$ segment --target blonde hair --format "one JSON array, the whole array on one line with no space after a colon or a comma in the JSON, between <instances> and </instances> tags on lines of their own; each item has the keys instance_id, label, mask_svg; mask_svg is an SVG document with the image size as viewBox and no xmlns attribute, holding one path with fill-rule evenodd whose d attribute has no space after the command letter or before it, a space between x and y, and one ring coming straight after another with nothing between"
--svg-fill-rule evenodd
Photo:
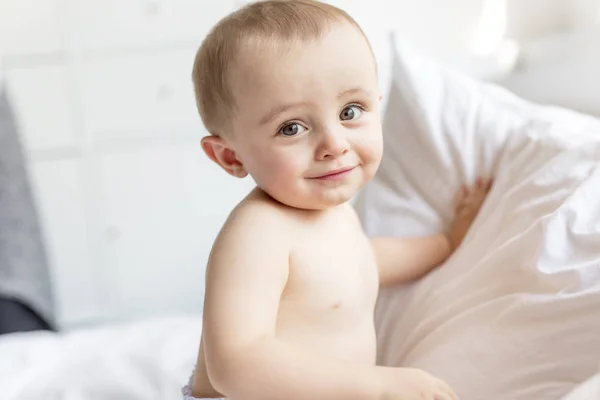
<instances>
[{"instance_id":1,"label":"blonde hair","mask_svg":"<svg viewBox=\"0 0 600 400\"><path fill-rule=\"evenodd\" d=\"M211 134L218 135L228 119L236 110L235 99L228 81L236 61L236 57L243 45L252 42L272 44L290 43L297 40L309 40L318 38L334 24L346 22L354 26L366 37L357 22L346 12L334 6L313 0L268 0L252 3L230 14L220 21L208 34L197 52L194 62L192 76L198 111L206 128Z\"/></svg>"}]
</instances>

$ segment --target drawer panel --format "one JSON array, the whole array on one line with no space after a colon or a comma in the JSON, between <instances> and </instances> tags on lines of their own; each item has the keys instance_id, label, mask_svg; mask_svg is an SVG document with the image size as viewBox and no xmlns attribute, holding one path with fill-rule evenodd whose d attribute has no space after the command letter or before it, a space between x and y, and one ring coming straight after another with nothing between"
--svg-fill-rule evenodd
<instances>
[{"instance_id":1,"label":"drawer panel","mask_svg":"<svg viewBox=\"0 0 600 400\"><path fill-rule=\"evenodd\" d=\"M191 77L192 67L195 49L184 51L165 51L160 53L89 61L82 64L82 87L84 118L87 129L91 132L95 140L150 136L173 137L192 133L199 137L203 131L201 121L196 108Z\"/></svg>"},{"instance_id":2,"label":"drawer panel","mask_svg":"<svg viewBox=\"0 0 600 400\"><path fill-rule=\"evenodd\" d=\"M79 160L61 160L59 161L34 163L31 169L33 186L46 243L56 301L58 324L63 327L98 319L103 316L105 300L102 296L103 291L102 280L96 267L91 261L91 249L87 228L89 221L86 212L84 189L84 170Z\"/></svg>"},{"instance_id":3,"label":"drawer panel","mask_svg":"<svg viewBox=\"0 0 600 400\"><path fill-rule=\"evenodd\" d=\"M7 56L18 56L40 54L56 52L62 49L61 34L57 18L57 13L54 4L57 2L50 0L0 0L0 57Z\"/></svg>"},{"instance_id":4,"label":"drawer panel","mask_svg":"<svg viewBox=\"0 0 600 400\"><path fill-rule=\"evenodd\" d=\"M76 145L76 135L73 122L72 98L66 68L61 65L43 67L12 69L6 72L7 85L12 108L17 119L21 133L24 138L24 146L30 150L37 150Z\"/></svg>"},{"instance_id":5,"label":"drawer panel","mask_svg":"<svg viewBox=\"0 0 600 400\"><path fill-rule=\"evenodd\" d=\"M78 33L73 39L80 48L89 50L98 49L112 49L120 47L143 46L157 46L174 43L185 42L200 42L214 23L233 9L233 0L131 0L127 1L117 0L68 0L70 14Z\"/></svg>"}]
</instances>

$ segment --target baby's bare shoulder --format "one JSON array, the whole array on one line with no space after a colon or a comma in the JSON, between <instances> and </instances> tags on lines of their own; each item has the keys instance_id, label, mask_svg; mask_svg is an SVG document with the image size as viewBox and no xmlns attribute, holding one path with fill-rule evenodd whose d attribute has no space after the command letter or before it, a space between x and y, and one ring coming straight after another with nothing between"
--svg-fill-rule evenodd
<instances>
[{"instance_id":1,"label":"baby's bare shoulder","mask_svg":"<svg viewBox=\"0 0 600 400\"><path fill-rule=\"evenodd\" d=\"M269 231L284 228L290 225L294 220L292 211L288 208L277 203L264 195L248 196L234 208L224 224L224 230L240 230L246 232L256 232L254 233Z\"/></svg>"},{"instance_id":2,"label":"baby's bare shoulder","mask_svg":"<svg viewBox=\"0 0 600 400\"><path fill-rule=\"evenodd\" d=\"M250 196L245 199L232 210L218 235L213 247L213 251L246 251L248 247L263 247L272 239L276 239L279 247L285 247L285 237L291 232L294 219L287 210L268 198L258 195Z\"/></svg>"}]
</instances>

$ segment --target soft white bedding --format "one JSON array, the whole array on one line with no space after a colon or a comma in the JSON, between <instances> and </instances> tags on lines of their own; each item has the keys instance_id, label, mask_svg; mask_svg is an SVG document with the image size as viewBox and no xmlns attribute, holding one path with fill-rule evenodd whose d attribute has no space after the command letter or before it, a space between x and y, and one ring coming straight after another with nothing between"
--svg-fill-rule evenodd
<instances>
[{"instance_id":1,"label":"soft white bedding","mask_svg":"<svg viewBox=\"0 0 600 400\"><path fill-rule=\"evenodd\" d=\"M496 177L494 188L460 249L442 267L410 286L386 289L380 297L376 317L380 364L422 368L447 381L463 400L557 400L600 370L600 121L568 110L529 103L499 88L483 84L438 68L397 40L394 50L393 78L385 118L385 155L378 174L357 200L357 209L369 235L420 235L439 232L452 216L452 199L460 184L480 175Z\"/></svg>"},{"instance_id":2,"label":"soft white bedding","mask_svg":"<svg viewBox=\"0 0 600 400\"><path fill-rule=\"evenodd\" d=\"M197 347L201 326L200 318L167 318L92 329L66 334L37 333L31 334L18 334L0 337L0 399L7 400L153 400L181 400L180 388L188 378L196 356L194 351ZM600 374L585 382L562 400L600 400Z\"/></svg>"},{"instance_id":3,"label":"soft white bedding","mask_svg":"<svg viewBox=\"0 0 600 400\"><path fill-rule=\"evenodd\" d=\"M5 400L162 400L181 399L180 389L185 384L194 365L201 329L201 318L181 318L157 319L78 331L66 334L41 333L19 334L0 336L0 399Z\"/></svg>"},{"instance_id":4,"label":"soft white bedding","mask_svg":"<svg viewBox=\"0 0 600 400\"><path fill-rule=\"evenodd\" d=\"M560 400L600 400L600 373L595 375L577 387L569 394Z\"/></svg>"}]
</instances>

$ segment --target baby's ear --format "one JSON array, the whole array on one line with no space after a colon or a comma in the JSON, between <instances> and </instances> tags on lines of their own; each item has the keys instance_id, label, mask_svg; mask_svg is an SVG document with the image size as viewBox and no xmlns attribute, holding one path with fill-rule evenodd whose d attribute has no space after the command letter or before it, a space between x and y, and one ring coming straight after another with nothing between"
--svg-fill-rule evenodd
<instances>
[{"instance_id":1,"label":"baby's ear","mask_svg":"<svg viewBox=\"0 0 600 400\"><path fill-rule=\"evenodd\" d=\"M201 146L204 151L211 160L220 166L227 172L233 176L240 178L247 176L247 173L242 163L237 159L235 151L229 146L227 142L220 137L211 135L203 138L201 141Z\"/></svg>"}]
</instances>

